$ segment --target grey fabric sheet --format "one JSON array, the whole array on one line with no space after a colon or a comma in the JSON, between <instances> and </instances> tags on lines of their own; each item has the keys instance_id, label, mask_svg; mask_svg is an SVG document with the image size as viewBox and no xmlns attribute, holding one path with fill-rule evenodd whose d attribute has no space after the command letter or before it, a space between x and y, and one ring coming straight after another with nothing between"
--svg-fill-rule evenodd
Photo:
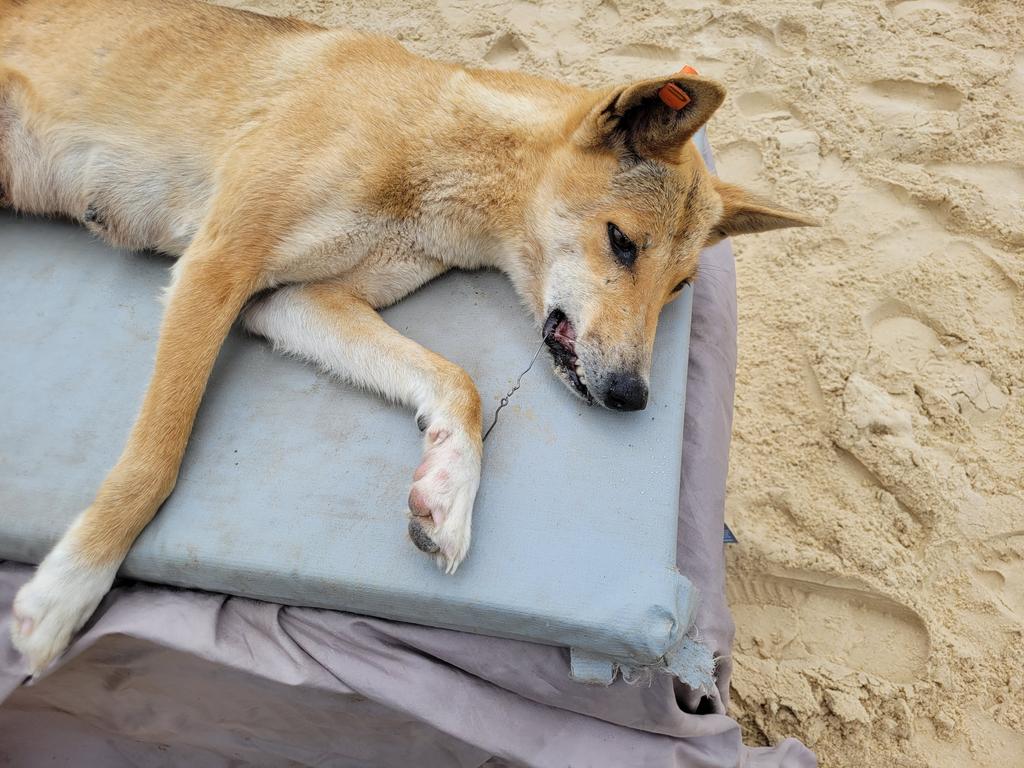
<instances>
[{"instance_id":1,"label":"grey fabric sheet","mask_svg":"<svg viewBox=\"0 0 1024 768\"><path fill-rule=\"evenodd\" d=\"M738 725L726 716L733 624L724 598L723 513L735 367L735 289L732 250L724 243L704 253L703 269L710 278L697 281L693 301L676 564L700 591L695 625L717 658L717 690L705 698L662 673L648 685L587 686L570 680L568 650L309 608L286 607L242 598L128 583L115 587L57 667L35 684L21 687L21 663L7 637L11 601L32 570L13 563L0 564L0 761L13 766L218 766L241 765L380 766L478 766L495 755L517 766L731 766L805 768L816 764L812 753L792 739L771 748L749 749L742 745Z\"/></svg>"}]
</instances>

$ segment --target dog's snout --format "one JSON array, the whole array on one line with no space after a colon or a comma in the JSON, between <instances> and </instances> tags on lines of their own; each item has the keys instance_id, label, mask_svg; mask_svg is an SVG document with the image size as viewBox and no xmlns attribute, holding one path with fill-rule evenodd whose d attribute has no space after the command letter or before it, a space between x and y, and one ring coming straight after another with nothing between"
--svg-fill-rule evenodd
<instances>
[{"instance_id":1,"label":"dog's snout","mask_svg":"<svg viewBox=\"0 0 1024 768\"><path fill-rule=\"evenodd\" d=\"M643 410L646 406L648 399L648 388L644 379L634 373L616 372L611 375L604 400L607 407L614 410L629 411Z\"/></svg>"}]
</instances>

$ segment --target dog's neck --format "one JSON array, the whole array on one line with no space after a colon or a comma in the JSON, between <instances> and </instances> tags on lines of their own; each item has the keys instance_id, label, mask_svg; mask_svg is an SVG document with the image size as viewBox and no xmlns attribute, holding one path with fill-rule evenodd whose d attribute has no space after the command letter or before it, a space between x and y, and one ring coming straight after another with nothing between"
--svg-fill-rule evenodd
<instances>
[{"instance_id":1,"label":"dog's neck","mask_svg":"<svg viewBox=\"0 0 1024 768\"><path fill-rule=\"evenodd\" d=\"M471 268L492 267L507 273L524 299L537 298L543 254L553 213L543 201L553 194L545 188L554 153L566 141L567 101L572 105L587 97L583 89L564 89L558 94L543 90L545 83L514 75L486 76L483 80L466 71L459 71L450 80L455 102L435 123L432 150L424 156L430 216L462 231L467 252L452 255L456 266Z\"/></svg>"}]
</instances>

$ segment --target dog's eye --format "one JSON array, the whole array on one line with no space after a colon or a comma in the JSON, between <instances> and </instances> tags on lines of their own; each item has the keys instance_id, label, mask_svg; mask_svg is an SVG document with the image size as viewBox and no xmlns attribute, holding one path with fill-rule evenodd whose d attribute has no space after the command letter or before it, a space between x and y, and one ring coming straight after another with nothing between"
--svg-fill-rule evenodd
<instances>
[{"instance_id":1,"label":"dog's eye","mask_svg":"<svg viewBox=\"0 0 1024 768\"><path fill-rule=\"evenodd\" d=\"M635 261L637 256L637 246L614 224L609 222L607 226L610 245L613 252L616 257L624 266L631 267Z\"/></svg>"},{"instance_id":2,"label":"dog's eye","mask_svg":"<svg viewBox=\"0 0 1024 768\"><path fill-rule=\"evenodd\" d=\"M682 280L672 289L672 293L676 293L682 290L689 282L689 280Z\"/></svg>"}]
</instances>

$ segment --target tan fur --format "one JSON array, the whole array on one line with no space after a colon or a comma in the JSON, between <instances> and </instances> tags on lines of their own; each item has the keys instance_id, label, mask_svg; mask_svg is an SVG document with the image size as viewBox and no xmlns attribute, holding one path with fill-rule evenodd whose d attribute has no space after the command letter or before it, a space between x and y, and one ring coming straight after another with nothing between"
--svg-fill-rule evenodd
<instances>
[{"instance_id":1,"label":"tan fur","mask_svg":"<svg viewBox=\"0 0 1024 768\"><path fill-rule=\"evenodd\" d=\"M375 313L451 267L495 267L505 271L539 322L556 307L565 310L577 329L578 363L597 396L615 370L646 379L658 315L678 284L695 276L699 248L724 234L807 223L792 213L748 202L739 189L716 185L688 140L723 100L722 87L699 77L679 74L597 92L520 74L469 69L416 57L390 39L188 2L74 0L60 2L0 2L0 199L24 211L74 217L114 245L156 249L178 256L151 384L126 449L89 507L16 601L15 640L37 667L56 654L99 597L83 594L78 609L50 591L81 573L95 574L93 592L107 584L136 537L171 492L210 370L231 323L255 294L290 284L251 303L245 322L283 348L415 408L426 422L425 454L410 495L413 540L452 572L469 547L469 516L479 477L481 419L479 395L465 371L393 332ZM615 222L641 249L634 266L626 268L610 253L607 222ZM692 103L677 114L658 102L657 90L669 81L688 91ZM439 463L462 478L454 489L436 481Z\"/></svg>"}]
</instances>

